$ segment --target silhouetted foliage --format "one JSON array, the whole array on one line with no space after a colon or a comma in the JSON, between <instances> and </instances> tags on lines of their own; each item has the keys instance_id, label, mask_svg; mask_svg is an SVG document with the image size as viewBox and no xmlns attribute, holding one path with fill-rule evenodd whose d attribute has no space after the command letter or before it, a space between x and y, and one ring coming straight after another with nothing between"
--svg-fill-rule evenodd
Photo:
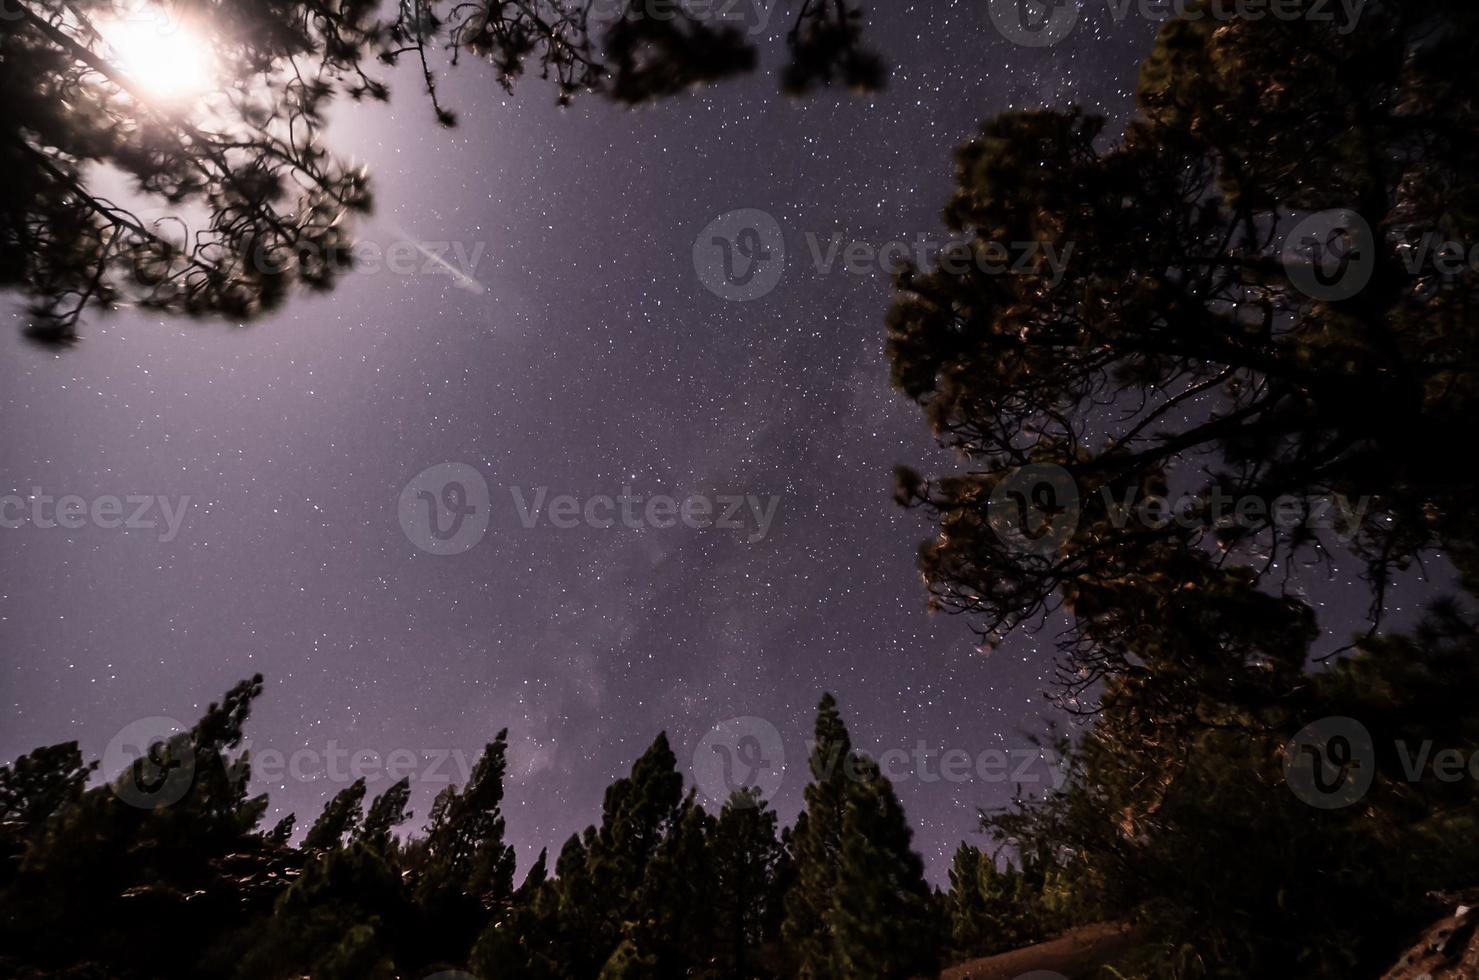
<instances>
[{"instance_id":1,"label":"silhouetted foliage","mask_svg":"<svg viewBox=\"0 0 1479 980\"><path fill-rule=\"evenodd\" d=\"M1378 976L1432 912L1424 895L1479 880L1474 782L1414 775L1404 751L1443 746L1467 757L1479 743L1479 715L1462 695L1479 681L1479 641L1472 614L1445 600L1411 637L1379 634L1391 579L1438 550L1475 586L1475 541L1467 456L1453 441L1477 422L1475 267L1447 262L1436 240L1475 241L1474 49L1479 17L1473 8L1416 0L1372 0L1354 25L1336 17L1191 17L1169 20L1141 69L1137 115L1117 141L1079 110L1006 113L956 152L956 187L943 216L970 244L932 269L906 268L887 324L894 385L922 407L940 441L960 453L964 472L928 480L906 469L896 474L900 502L924 507L940 527L918 558L936 610L965 615L988 646L1012 629L1067 618L1054 695L1091 723L1059 746L1072 763L1065 789L982 817L984 826L1021 871L967 848L957 854L947 903L957 956L1039 939L1041 927L1105 917L1135 923L1138 941L1120 976ZM1345 716L1371 734L1375 783L1357 802L1325 809L1299 797L1284 763L1305 725ZM1318 624L1294 572L1351 556L1363 562L1371 593L1370 630L1314 663ZM1024 274L997 274L978 259L1033 242ZM1134 504L1185 492L1190 505L1172 519ZM1217 501L1262 500L1261 507L1218 511ZM1068 260L1055 277L1042 242Z\"/></svg>"},{"instance_id":2,"label":"silhouetted foliage","mask_svg":"<svg viewBox=\"0 0 1479 980\"><path fill-rule=\"evenodd\" d=\"M942 924L923 876L923 863L910 848L911 835L891 786L872 760L856 752L830 693L819 702L810 766L812 781L805 790L806 809L797 822L792 841L796 880L786 897L782 935L800 977L867 976L903 978L929 974L938 966Z\"/></svg>"},{"instance_id":3,"label":"silhouetted foliage","mask_svg":"<svg viewBox=\"0 0 1479 980\"><path fill-rule=\"evenodd\" d=\"M711 847L714 857L714 930L718 941L713 950L716 965L724 976L754 977L761 966L755 951L773 946L779 937L783 895L775 885L786 854L777 834L778 818L753 787L736 791L723 806L712 831ZM766 949L772 962L776 951Z\"/></svg>"},{"instance_id":4,"label":"silhouetted foliage","mask_svg":"<svg viewBox=\"0 0 1479 980\"><path fill-rule=\"evenodd\" d=\"M1000 867L992 854L964 843L956 850L949 873L950 889L945 897L950 952L957 960L997 954L1045 940L1072 921L1056 897L1068 891L1062 867L1050 856L1026 852L1020 869L1009 864Z\"/></svg>"},{"instance_id":5,"label":"silhouetted foliage","mask_svg":"<svg viewBox=\"0 0 1479 980\"><path fill-rule=\"evenodd\" d=\"M316 851L337 849L356 832L362 817L362 805L366 790L365 779L358 779L331 798L318 818L309 830L304 841L304 849Z\"/></svg>"},{"instance_id":6,"label":"silhouetted foliage","mask_svg":"<svg viewBox=\"0 0 1479 980\"><path fill-rule=\"evenodd\" d=\"M1346 552L1366 561L1377 621L1389 576L1441 542L1451 553L1473 550L1468 465L1451 440L1477 422L1475 268L1439 269L1439 248L1412 248L1424 233L1470 243L1476 238L1473 57L1478 12L1467 6L1412 0L1373 0L1353 28L1344 17L1172 19L1141 69L1137 118L1111 143L1100 120L1074 110L1007 113L990 120L956 155L956 187L943 216L973 244L955 263L902 272L888 323L894 385L923 407L938 437L969 460L969 472L933 480L901 472L900 497L935 514L941 534L921 549L920 563L937 608L968 615L987 639L1064 607L1073 614L1070 644L1085 638L1100 658L1090 671L1125 669L1111 648L1167 628L1171 607L1197 598L1206 574L1181 575L1205 553L1257 569L1260 584L1278 585L1298 564ZM1073 481L1082 512L1038 500L1031 534L1064 541L1038 552L1015 546L987 502L1017 468L1030 463L1061 467ZM1373 230L1373 240L1307 256L1294 232L1306 215L1327 211L1356 216ZM1165 487L1201 493L1182 521L1160 522L1133 510L1116 522L1110 503ZM970 258L1023 243L1049 243L1065 261L1061 281L1048 274L1044 248L1029 253L1028 274L992 274ZM1217 513L1215 496L1288 501L1288 509ZM1336 278L1350 271L1352 290L1316 299L1302 279ZM1321 520L1338 494L1354 513ZM1368 265L1371 279L1362 289L1351 267ZM1331 532L1351 534L1348 549Z\"/></svg>"},{"instance_id":7,"label":"silhouetted foliage","mask_svg":"<svg viewBox=\"0 0 1479 980\"><path fill-rule=\"evenodd\" d=\"M1151 738L1142 724L1122 724L1136 697L1112 686L1104 710L1075 753L1073 774L1063 794L985 816L985 824L999 839L1069 855L1065 878L1080 909L1139 922L1144 932L1136 976L1228 976L1273 971L1292 976L1330 978L1380 974L1393 961L1405 938L1434 916L1428 893L1466 888L1479 877L1479 848L1473 831L1479 818L1475 779L1440 778L1432 769L1436 753L1458 751L1466 760L1479 744L1479 714L1463 692L1479 681L1479 634L1473 622L1446 603L1411 637L1378 637L1330 669L1309 672L1301 691L1280 703L1252 707L1203 699L1199 711L1218 723ZM1373 784L1353 806L1317 808L1286 785L1285 753L1303 726L1330 717L1357 719L1371 735L1371 753L1351 756L1358 769L1372 765Z\"/></svg>"},{"instance_id":8,"label":"silhouetted foliage","mask_svg":"<svg viewBox=\"0 0 1479 980\"><path fill-rule=\"evenodd\" d=\"M379 853L385 853L393 844L392 832L397 827L407 822L413 815L407 808L410 796L410 777L403 777L375 799L354 838Z\"/></svg>"},{"instance_id":9,"label":"silhouetted foliage","mask_svg":"<svg viewBox=\"0 0 1479 980\"><path fill-rule=\"evenodd\" d=\"M758 978L795 975L793 958L780 941L788 891L801 881L833 881L816 943L850 975L911 976L933 964L943 929L893 791L871 762L853 753L840 785L839 840L833 852L798 848L756 789L737 791L711 816L685 787L664 734L605 793L601 822L565 843L551 877L543 850L516 890L502 812L508 733L489 742L465 785L439 792L423 829L398 841L394 831L407 821L410 782L402 778L376 796L361 819L366 783L360 779L333 794L298 848L290 844L292 817L259 832L266 798L246 798L247 761L228 756L262 687L260 677L239 684L195 726L144 753L149 766L190 776L172 784L133 765L112 782L84 788L92 770L71 743L35 751L0 771L0 798L14 818L1 823L13 866L0 891L0 972L235 980L419 976L464 967L485 978L708 977ZM846 733L829 696L817 724L846 743ZM145 799L129 793L130 779L151 791L171 794ZM817 860L837 861L829 874Z\"/></svg>"},{"instance_id":10,"label":"silhouetted foliage","mask_svg":"<svg viewBox=\"0 0 1479 980\"><path fill-rule=\"evenodd\" d=\"M0 193L0 288L15 289L31 299L27 337L51 348L74 343L83 311L129 304L166 313L218 315L238 324L281 304L294 286L328 290L351 264L350 218L370 210L371 194L365 171L339 162L321 142L326 112L334 97L385 100L390 92L375 70L409 56L415 60L437 120L451 126L456 118L437 95L437 53L488 61L505 92L530 70L553 84L562 105L579 92L594 92L628 105L661 98L750 71L757 53L742 26L724 18L699 19L676 4L629 0L606 25L589 4L552 0L406 0L387 8L370 0L325 4L300 0L228 0L207 4L167 0L134 12L126 0L18 2L0 21L0 79L8 95L0 109L0 164L7 178ZM883 83L882 62L862 49L860 12L841 3L795 0L801 11L789 39L785 89L794 93L837 79L860 89ZM187 31L212 61L208 92L189 101L166 101L138 85L116 53L110 27L151 12L159 30ZM137 202L117 202L100 189L98 165L127 177Z\"/></svg>"}]
</instances>

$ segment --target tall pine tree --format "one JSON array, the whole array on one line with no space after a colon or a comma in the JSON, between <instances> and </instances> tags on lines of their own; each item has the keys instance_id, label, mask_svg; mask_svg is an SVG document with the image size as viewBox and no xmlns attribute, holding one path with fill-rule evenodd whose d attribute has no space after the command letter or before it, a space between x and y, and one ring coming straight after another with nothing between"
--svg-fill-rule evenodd
<instances>
[{"instance_id":1,"label":"tall pine tree","mask_svg":"<svg viewBox=\"0 0 1479 980\"><path fill-rule=\"evenodd\" d=\"M760 949L778 938L776 879L785 855L777 834L777 817L753 786L736 791L723 805L711 835L715 880L716 943L713 955L717 966L726 976L747 977L757 975Z\"/></svg>"},{"instance_id":2,"label":"tall pine tree","mask_svg":"<svg viewBox=\"0 0 1479 980\"><path fill-rule=\"evenodd\" d=\"M331 798L307 833L303 844L304 850L317 851L332 850L337 848L354 833L362 817L362 804L366 791L365 779L358 779L348 787L340 791Z\"/></svg>"},{"instance_id":3,"label":"tall pine tree","mask_svg":"<svg viewBox=\"0 0 1479 980\"><path fill-rule=\"evenodd\" d=\"M814 978L853 976L905 977L932 971L940 923L924 877L922 861L910 848L911 834L891 785L872 760L855 752L833 697L827 693L819 703L810 762L812 782L805 790L806 809L797 822L793 837L796 879L787 896L782 939L795 957L798 976Z\"/></svg>"}]
</instances>

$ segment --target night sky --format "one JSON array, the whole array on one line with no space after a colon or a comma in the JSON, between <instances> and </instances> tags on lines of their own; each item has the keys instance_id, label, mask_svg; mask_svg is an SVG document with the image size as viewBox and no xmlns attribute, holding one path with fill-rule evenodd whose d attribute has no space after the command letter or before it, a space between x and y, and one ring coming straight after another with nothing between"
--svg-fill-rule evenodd
<instances>
[{"instance_id":1,"label":"night sky","mask_svg":"<svg viewBox=\"0 0 1479 980\"><path fill-rule=\"evenodd\" d=\"M954 146L1001 109L1073 102L1122 122L1155 25L1086 21L1052 49L1018 47L994 33L982 3L876 3L869 34L894 67L886 92L862 99L832 93L788 103L767 72L632 112L588 96L562 112L547 85L527 78L508 99L484 66L465 65L445 80L442 98L460 114L457 130L439 130L411 72L396 71L392 106L342 107L327 137L337 153L369 164L378 202L360 237L485 245L471 282L440 273L353 273L331 295L301 296L250 328L93 313L79 348L58 357L24 346L12 328L0 364L0 493L190 495L184 523L170 542L155 530L23 527L0 531L0 757L76 737L92 759L131 721L158 714L190 723L233 682L260 670L268 682L248 728L253 751L315 749L477 753L501 726L510 728L509 831L522 863L598 818L602 791L665 728L686 771L706 731L737 715L768 719L782 735L788 766L775 800L786 823L798 812L815 701L831 689L862 749L1018 749L1053 711L1043 698L1054 638L1016 635L987 657L961 619L929 615L913 556L929 525L891 501L894 464L940 473L955 464L935 448L920 410L890 390L883 343L888 278L812 269L806 233L880 243L941 232ZM555 494L779 494L779 513L763 541L716 529L522 526L509 487ZM691 261L695 237L714 217L740 207L766 210L783 228L788 258L778 288L753 302L729 302L702 288ZM445 462L477 467L492 491L491 527L474 548L453 557L419 551L401 530L396 501L418 472ZM903 779L898 787L935 880L983 807L1011 796L1005 782ZM254 784L305 828L340 782L283 777ZM412 779L417 827L451 763Z\"/></svg>"}]
</instances>

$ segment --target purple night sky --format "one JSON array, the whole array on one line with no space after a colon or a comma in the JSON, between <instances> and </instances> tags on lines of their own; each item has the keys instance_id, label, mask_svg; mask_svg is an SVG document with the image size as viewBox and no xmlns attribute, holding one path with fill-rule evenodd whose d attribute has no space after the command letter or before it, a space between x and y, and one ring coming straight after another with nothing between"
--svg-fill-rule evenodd
<instances>
[{"instance_id":1,"label":"purple night sky","mask_svg":"<svg viewBox=\"0 0 1479 980\"><path fill-rule=\"evenodd\" d=\"M1027 749L1021 730L1042 731L1053 636L1015 636L987 657L961 619L929 615L913 556L929 525L891 501L894 464L937 473L956 464L935 448L920 410L889 390L883 343L888 278L814 270L806 235L881 243L943 233L938 214L950 190L952 150L989 114L1018 106L1075 103L1122 121L1154 25L1087 23L1051 50L1017 47L993 31L982 2L874 3L869 34L895 68L883 94L786 102L768 72L632 112L588 96L562 112L536 77L507 98L483 66L465 65L443 81L461 126L439 131L412 71L395 71L392 106L341 107L327 141L371 168L378 207L359 235L383 244L406 238L484 248L473 285L435 272L349 274L332 295L300 296L249 329L118 314L89 316L80 348L57 357L23 345L13 323L0 364L0 397L9 423L0 447L0 494L190 496L177 536L154 530L22 526L0 530L1 757L75 737L92 759L130 722L156 714L189 723L235 681L260 670L268 682L248 728L254 752L405 750L419 758L412 784L417 826L459 751L470 761L500 727L510 728L509 832L523 864L598 818L602 790L665 728L685 769L707 731L735 715L767 718L781 733L789 766L775 801L784 822L799 810L814 703L831 689L862 749ZM763 541L720 529L522 526L511 492L616 496L627 485L637 494L779 494L779 513ZM716 216L741 207L766 210L783 228L788 256L779 288L754 302L729 302L702 288L693 268L694 237ZM492 489L491 528L466 554L442 556L420 552L400 530L397 497L418 472L445 462L476 466ZM935 881L980 808L1005 802L1010 783L936 778L910 770L898 787ZM306 827L341 781L258 775L255 787ZM1358 616L1367 598L1347 575L1319 588L1328 627Z\"/></svg>"}]
</instances>

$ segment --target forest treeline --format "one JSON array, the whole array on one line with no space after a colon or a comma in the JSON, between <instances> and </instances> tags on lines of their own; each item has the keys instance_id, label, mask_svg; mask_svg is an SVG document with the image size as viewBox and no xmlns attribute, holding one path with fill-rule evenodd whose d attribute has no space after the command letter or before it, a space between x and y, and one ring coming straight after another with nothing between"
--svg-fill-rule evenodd
<instances>
[{"instance_id":1,"label":"forest treeline","mask_svg":"<svg viewBox=\"0 0 1479 980\"><path fill-rule=\"evenodd\" d=\"M1029 945L1075 925L1121 921L1135 926L1135 944L1118 965L1122 976L1248 976L1249 964L1279 964L1279 975L1335 978L1376 974L1435 911L1431 893L1479 884L1476 780L1412 773L1403 745L1479 746L1479 635L1458 604L1443 602L1414 634L1374 640L1332 669L1309 669L1293 697L1270 701L1190 696L1179 739L1146 740L1144 687L1114 684L1101 715L1076 742L1062 742L1073 765L1061 791L982 815L983 847L960 845L944 891L929 887L894 787L869 756L855 749L832 696L819 703L803 812L786 828L754 787L738 790L713 814L699 804L663 734L605 792L599 820L518 875L505 821L506 730L489 741L463 784L445 787L414 830L408 778L369 798L363 779L337 790L295 845L293 816L263 827L269 797L248 795L251 755L239 749L262 676L238 683L189 730L154 744L125 770L100 781L74 741L38 749L0 768L0 973L31 978L394 978L461 970L479 978L930 977L946 964ZM1304 725L1333 717L1359 719L1371 736L1371 782L1356 806L1322 807L1292 788L1287 753Z\"/></svg>"},{"instance_id":2,"label":"forest treeline","mask_svg":"<svg viewBox=\"0 0 1479 980\"><path fill-rule=\"evenodd\" d=\"M855 750L831 695L818 706L805 810L785 829L755 788L738 789L714 815L697 802L663 733L605 793L599 821L563 843L552 865L545 850L519 880L503 814L508 734L502 730L486 745L464 784L439 792L419 829L408 833L410 782L404 777L370 799L363 779L336 791L295 846L293 815L265 828L268 796L248 796L250 753L233 754L263 683L260 675L234 686L193 728L154 744L124 771L98 782L74 742L41 748L0 769L0 829L3 833L3 970L7 975L87 977L358 978L416 977L459 968L479 977L606 977L925 976L944 962L1042 937L1064 918L1061 870L1033 854L1021 870L1002 868L976 848L961 846L948 895L928 886L902 807L875 761Z\"/></svg>"},{"instance_id":3,"label":"forest treeline","mask_svg":"<svg viewBox=\"0 0 1479 980\"><path fill-rule=\"evenodd\" d=\"M245 796L250 760L233 753L261 681L244 682L158 756L192 775L179 803L146 809L123 801L129 782L171 777L137 769L98 787L74 743L39 749L0 771L0 938L7 971L35 977L412 977L455 968L483 977L909 977L1090 922L1129 923L1134 942L1114 963L1121 978L1290 977L1333 980L1380 975L1451 897L1479 886L1478 534L1469 433L1479 430L1479 269L1432 239L1479 256L1479 7L1442 0L1372 0L1333 23L1319 0L1293 0L1298 17L1170 19L1141 67L1135 115L1121 135L1076 108L1000 113L958 148L944 223L981 252L1028 241L1074 257L1056 276L993 275L979 263L902 270L886 326L893 383L962 462L954 474L897 473L897 498L936 524L917 561L934 609L961 616L988 646L1012 632L1063 623L1053 699L1081 722L1061 746L1069 776L1052 794L981 814L982 847L958 851L947 892L927 887L894 791L869 759L829 768L826 753L853 753L834 703L822 701L804 813L789 829L748 793L711 814L697 804L662 737L607 791L599 820L516 881L503 815L504 740L494 738L466 784L443 794L409 836L404 783L368 800L358 783L337 794L295 847L291 826L259 827L268 802ZM314 188L277 232L284 167L262 162L245 194L214 193L243 166L206 155L207 176L189 178L192 150L156 127L129 126L117 95L63 115L57 90L94 73L65 42L27 19L31 33L4 33L5 65L28 64L13 130L44 135L7 147L10 228L2 286L21 284L38 300L37 340L64 344L118 256L103 245L121 235L136 303L181 313L270 309L290 284L254 276L245 244L285 249L344 234L338 216L366 203L362 176L306 155ZM233 247L196 257L88 204L82 165L113 158L161 195L223 202L212 227ZM327 75L356 86L370 4L250 54L318 51ZM1175 521L1115 502L1172 496L1191 495ZM847 58L855 23L838 4L833 41L825 50ZM330 92L320 84L282 103L310 115ZM1346 584L1317 602L1309 581L1328 568ZM1338 528L1324 521L1330 499L1362 502ZM293 279L327 289L336 271L306 264ZM1253 501L1228 514L1211 500Z\"/></svg>"}]
</instances>

